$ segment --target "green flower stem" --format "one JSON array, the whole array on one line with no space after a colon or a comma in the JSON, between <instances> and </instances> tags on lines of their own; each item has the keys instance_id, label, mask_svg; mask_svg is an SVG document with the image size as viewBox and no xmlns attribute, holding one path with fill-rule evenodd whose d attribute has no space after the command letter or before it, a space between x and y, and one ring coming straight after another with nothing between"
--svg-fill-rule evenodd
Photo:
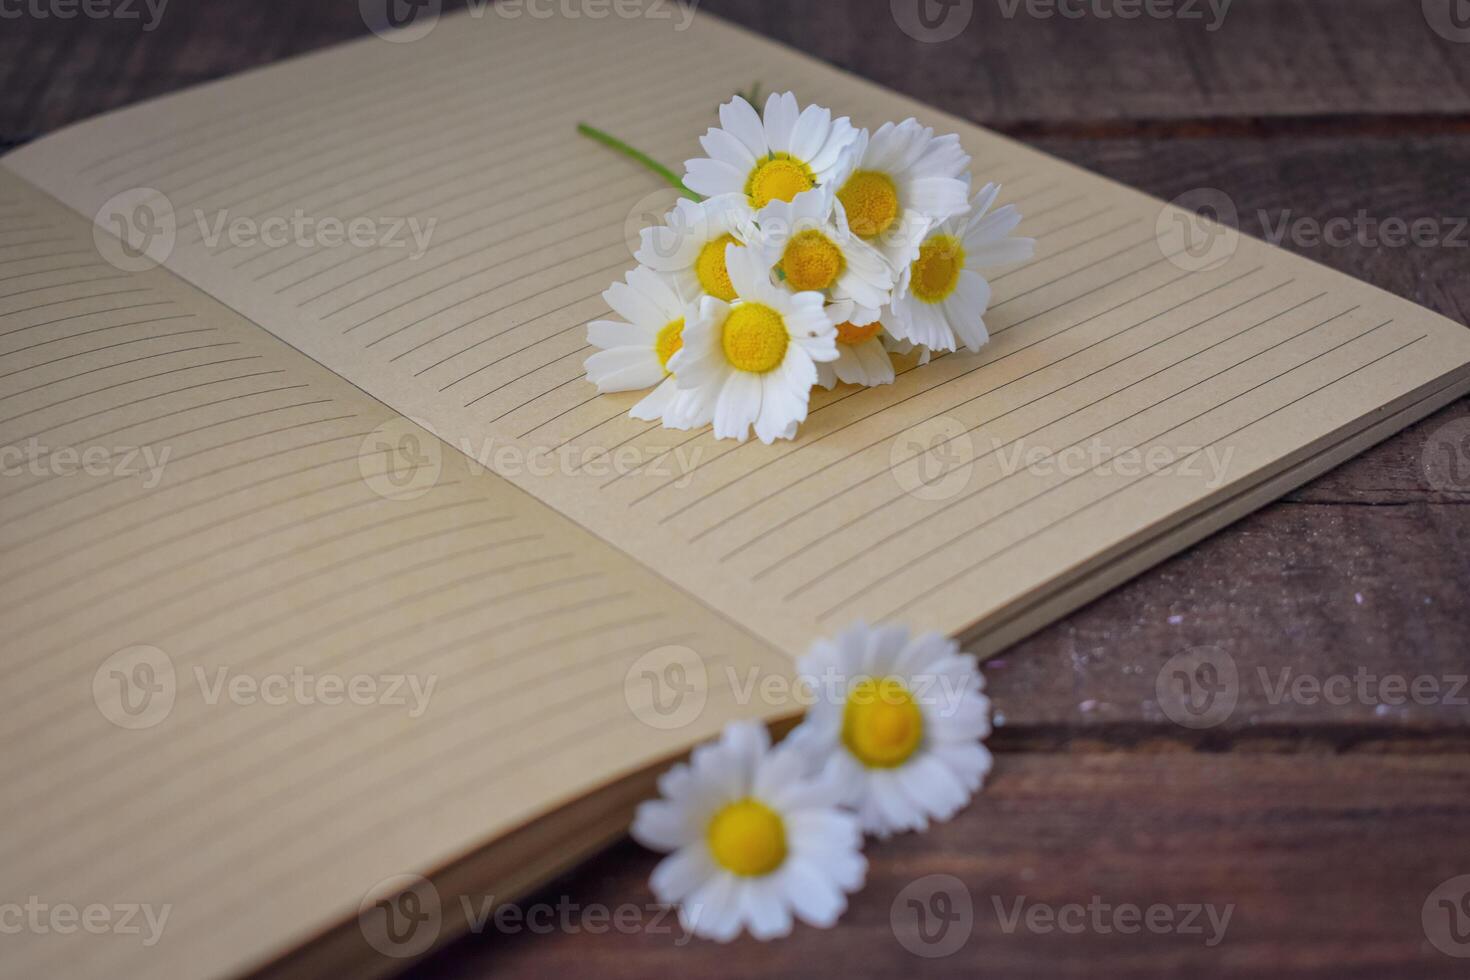
<instances>
[{"instance_id":1,"label":"green flower stem","mask_svg":"<svg viewBox=\"0 0 1470 980\"><path fill-rule=\"evenodd\" d=\"M684 196L696 202L704 201L703 197L688 189L674 172L637 149L605 132L585 123L580 123L576 126L578 132L632 159L659 176Z\"/></svg>"}]
</instances>

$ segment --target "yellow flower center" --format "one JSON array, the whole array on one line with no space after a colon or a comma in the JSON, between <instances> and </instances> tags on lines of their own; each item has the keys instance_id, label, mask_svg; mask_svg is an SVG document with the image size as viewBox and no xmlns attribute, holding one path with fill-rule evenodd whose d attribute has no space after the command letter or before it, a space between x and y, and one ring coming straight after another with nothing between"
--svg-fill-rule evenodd
<instances>
[{"instance_id":1,"label":"yellow flower center","mask_svg":"<svg viewBox=\"0 0 1470 980\"><path fill-rule=\"evenodd\" d=\"M959 240L951 235L935 235L921 245L919 256L912 265L911 283L914 294L920 299L929 303L937 303L947 298L957 286L965 259L965 252Z\"/></svg>"},{"instance_id":2,"label":"yellow flower center","mask_svg":"<svg viewBox=\"0 0 1470 980\"><path fill-rule=\"evenodd\" d=\"M894 768L906 762L918 748L924 734L924 723L922 713L904 684L896 678L889 677L879 680L866 678L857 683L849 694L844 712L842 734L844 744L862 763L871 768Z\"/></svg>"},{"instance_id":3,"label":"yellow flower center","mask_svg":"<svg viewBox=\"0 0 1470 980\"><path fill-rule=\"evenodd\" d=\"M787 848L784 824L780 816L763 803L749 798L728 805L719 811L709 824L707 836L711 854L720 866L737 875L751 877L766 875L778 869L785 861Z\"/></svg>"},{"instance_id":4,"label":"yellow flower center","mask_svg":"<svg viewBox=\"0 0 1470 980\"><path fill-rule=\"evenodd\" d=\"M747 179L745 190L752 206L758 210L774 200L789 202L802 192L813 188L816 184L815 176L806 164L787 153L774 153L758 163Z\"/></svg>"},{"instance_id":5,"label":"yellow flower center","mask_svg":"<svg viewBox=\"0 0 1470 980\"><path fill-rule=\"evenodd\" d=\"M722 345L727 361L738 370L751 373L765 373L779 366L784 360L789 342L788 330L783 318L776 310L759 303L745 303L735 307L725 321L722 328Z\"/></svg>"},{"instance_id":6,"label":"yellow flower center","mask_svg":"<svg viewBox=\"0 0 1470 980\"><path fill-rule=\"evenodd\" d=\"M873 238L888 230L898 218L900 207L896 185L887 174L876 171L856 171L837 194L846 212L849 224L854 233L863 238Z\"/></svg>"},{"instance_id":7,"label":"yellow flower center","mask_svg":"<svg viewBox=\"0 0 1470 980\"><path fill-rule=\"evenodd\" d=\"M857 326L850 322L844 322L837 327L837 343L850 346L863 343L874 337L883 327L879 320L864 326Z\"/></svg>"},{"instance_id":8,"label":"yellow flower center","mask_svg":"<svg viewBox=\"0 0 1470 980\"><path fill-rule=\"evenodd\" d=\"M807 230L794 235L786 246L781 263L787 284L795 291L824 290L831 286L843 272L845 261L840 249L819 230Z\"/></svg>"},{"instance_id":9,"label":"yellow flower center","mask_svg":"<svg viewBox=\"0 0 1470 980\"><path fill-rule=\"evenodd\" d=\"M705 244L696 260L695 271L701 287L710 295L728 303L737 297L726 266L726 250L728 245L738 244L732 235L726 234Z\"/></svg>"},{"instance_id":10,"label":"yellow flower center","mask_svg":"<svg viewBox=\"0 0 1470 980\"><path fill-rule=\"evenodd\" d=\"M655 339L655 352L661 366L666 374L670 373L668 369L669 359L682 348L682 332L684 325L684 317L672 321L659 330Z\"/></svg>"}]
</instances>

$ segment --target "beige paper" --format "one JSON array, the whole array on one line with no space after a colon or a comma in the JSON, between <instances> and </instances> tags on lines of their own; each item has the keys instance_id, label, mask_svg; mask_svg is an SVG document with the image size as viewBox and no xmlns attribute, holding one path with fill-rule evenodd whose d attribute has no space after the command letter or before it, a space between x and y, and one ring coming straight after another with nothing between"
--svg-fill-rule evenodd
<instances>
[{"instance_id":1,"label":"beige paper","mask_svg":"<svg viewBox=\"0 0 1470 980\"><path fill-rule=\"evenodd\" d=\"M88 224L14 178L0 173L0 200L19 203L35 230L0 263L0 425L7 451L0 524L4 685L13 698L0 723L5 925L5 976L229 976L257 966L348 917L380 880L444 866L553 808L684 748L731 718L780 712L784 706L755 703L730 681L789 674L789 659L495 475L480 469L362 392L163 270L121 276L96 259ZM657 705L643 675L684 663L705 672L688 707ZM68 910L97 906L124 932L66 934ZM569 827L544 869L589 847ZM480 888L514 880L514 866ZM78 453L104 451L83 469Z\"/></svg>"},{"instance_id":2,"label":"beige paper","mask_svg":"<svg viewBox=\"0 0 1470 980\"><path fill-rule=\"evenodd\" d=\"M394 791L393 847L331 828L346 864L288 875L302 899L284 909L256 907L314 847L308 837L267 861L247 857L309 819L351 821L361 799L324 786L288 811L290 775L270 769L286 730L197 776L198 745L147 733L152 768L204 792L211 778L235 790L207 812L251 824L144 875L121 852L105 862L57 842L15 848L36 886L172 889L200 911L174 925L182 957L215 943L218 974L266 960L353 911L345 900L386 865L425 871L559 802L688 744L722 718L772 708L714 697L698 726L655 738L629 721L621 679L634 658L665 642L777 673L815 637L861 618L976 635L975 649L988 654L1338 460L1465 391L1470 340L1460 325L1298 258L1209 227L1145 197L702 16L684 31L681 17L509 19L488 9L447 20L412 44L369 40L100 118L6 157L15 174L104 226L143 200L167 200L178 229L165 265L206 297L161 272L133 277L87 259L86 241L42 244L59 270L14 285L68 281L53 296L103 317L148 318L105 350L109 332L19 353L5 439L65 420L92 358L116 358L125 379L208 362L198 383L246 386L189 389L218 416L167 415L172 402L106 409L67 436L79 445L145 417L202 468L169 470L188 487L117 502L103 489L46 508L13 488L5 500L6 540L28 559L7 574L7 671L68 701L28 703L8 721L8 769L27 770L36 752L86 775L126 751L79 686L110 651L144 642L214 665L299 661L388 667L438 657L471 672L507 615L546 617L499 642L545 652L455 683L466 705L494 703L547 734L490 723L470 709L424 727L420 743L375 716L339 732L311 711L292 723L316 737L291 774L361 755L369 737L414 773ZM1039 246L1031 263L996 271L985 351L904 364L893 387L817 392L798 440L769 447L664 430L626 418L634 396L599 396L582 377L586 322L607 312L599 294L633 264L628 240L673 200L648 173L573 132L590 120L674 164L692 155L719 102L757 81L874 124L908 116L962 135L980 181L999 180ZM390 525L353 474L360 441L386 422L393 446L407 445L385 405L439 435L445 478ZM418 225L375 247L235 242L223 229L300 216ZM135 776L120 764L48 800L51 775L20 771L39 834ZM134 823L160 829L137 858L174 845L163 818L188 801L172 792L132 800ZM13 288L0 264L0 340L49 314ZM465 786L515 744L528 760L555 743L569 762L499 770L502 782ZM605 569L628 595L604 602L588 578L556 591L557 563ZM260 397L260 423L276 457L226 424L177 436L254 406ZM226 710L209 725L210 746L248 729L256 713ZM57 224L56 208L10 180L4 193ZM564 689L559 672L599 653L613 659ZM502 587L549 589L492 606ZM410 821L444 793L455 807ZM98 815L99 836L124 825Z\"/></svg>"}]
</instances>

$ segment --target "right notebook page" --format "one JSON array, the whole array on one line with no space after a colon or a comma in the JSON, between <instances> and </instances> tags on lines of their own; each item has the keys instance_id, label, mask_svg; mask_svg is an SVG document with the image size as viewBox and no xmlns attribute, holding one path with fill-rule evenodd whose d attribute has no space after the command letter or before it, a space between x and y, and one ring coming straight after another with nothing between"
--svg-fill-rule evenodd
<instances>
[{"instance_id":1,"label":"right notebook page","mask_svg":"<svg viewBox=\"0 0 1470 980\"><path fill-rule=\"evenodd\" d=\"M16 152L5 163L89 218L117 195L152 188L167 200L179 226L169 268L789 653L854 619L897 619L950 632L1016 622L1018 608L1044 609L1027 628L1197 537L1230 515L1465 391L1470 333L1428 311L925 107L706 16L509 19L488 8L441 21L427 37L402 45L374 38L99 119ZM766 447L659 429L626 416L635 396L600 396L582 376L587 322L607 314L600 292L633 265L630 242L673 201L651 175L574 132L586 119L674 165L693 155L720 102L755 83L831 107L866 127L907 117L962 135L978 185L997 180L1038 244L1033 261L994 271L988 348L900 366L894 386L817 392L797 440ZM216 234L241 215L257 222L291 215L414 219L432 232L420 248L272 246Z\"/></svg>"}]
</instances>

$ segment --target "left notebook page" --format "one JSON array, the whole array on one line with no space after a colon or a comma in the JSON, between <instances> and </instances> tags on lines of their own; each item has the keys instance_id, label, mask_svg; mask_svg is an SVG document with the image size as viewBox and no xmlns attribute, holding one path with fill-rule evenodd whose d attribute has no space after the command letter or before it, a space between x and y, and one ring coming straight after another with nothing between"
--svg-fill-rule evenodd
<instances>
[{"instance_id":1,"label":"left notebook page","mask_svg":"<svg viewBox=\"0 0 1470 980\"><path fill-rule=\"evenodd\" d=\"M103 259L112 244L72 211L0 168L0 580L0 671L10 705L0 721L0 901L35 925L4 936L0 977L231 976L262 966L353 916L377 884L400 875L427 874L627 774L678 753L737 715L762 712L722 679L757 670L785 674L789 659L284 343L164 270L127 271ZM706 701L670 723L645 676L693 657L710 672Z\"/></svg>"}]
</instances>

